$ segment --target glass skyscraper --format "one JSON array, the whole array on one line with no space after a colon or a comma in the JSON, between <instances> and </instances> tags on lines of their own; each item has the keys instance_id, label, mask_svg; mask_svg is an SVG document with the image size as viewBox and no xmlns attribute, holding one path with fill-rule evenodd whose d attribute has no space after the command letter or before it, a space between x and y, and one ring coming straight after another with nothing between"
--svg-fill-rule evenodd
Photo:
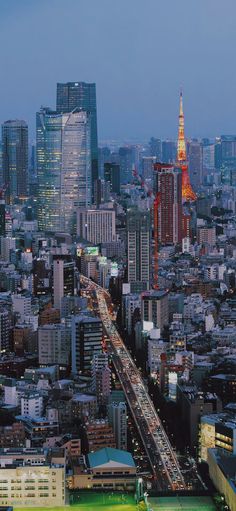
<instances>
[{"instance_id":1,"label":"glass skyscraper","mask_svg":"<svg viewBox=\"0 0 236 511\"><path fill-rule=\"evenodd\" d=\"M97 125L96 89L96 83L74 82L69 82L65 83L57 83L57 113L66 113L71 112L77 109L89 112L91 117L91 148L92 170L92 195L94 192L94 183L98 177L98 148Z\"/></svg>"},{"instance_id":2,"label":"glass skyscraper","mask_svg":"<svg viewBox=\"0 0 236 511\"><path fill-rule=\"evenodd\" d=\"M71 113L59 114L49 109L42 109L36 116L36 140L38 184L38 194L37 205L39 229L51 232L68 232L72 233L76 231L76 211L78 207L89 207L91 202L91 121L89 112L81 111Z\"/></svg>"},{"instance_id":3,"label":"glass skyscraper","mask_svg":"<svg viewBox=\"0 0 236 511\"><path fill-rule=\"evenodd\" d=\"M5 198L7 203L13 203L15 197L26 196L27 194L28 180L28 127L26 122L22 120L10 120L3 123L2 128L2 169L3 185L5 189Z\"/></svg>"}]
</instances>

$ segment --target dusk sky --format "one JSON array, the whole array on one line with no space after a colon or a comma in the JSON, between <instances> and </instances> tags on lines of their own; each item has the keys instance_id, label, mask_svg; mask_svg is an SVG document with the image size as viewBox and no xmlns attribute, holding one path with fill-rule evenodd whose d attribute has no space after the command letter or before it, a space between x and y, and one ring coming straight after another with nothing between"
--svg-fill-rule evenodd
<instances>
[{"instance_id":1,"label":"dusk sky","mask_svg":"<svg viewBox=\"0 0 236 511\"><path fill-rule=\"evenodd\" d=\"M0 122L14 118L24 118L30 125L31 133L34 138L35 113L41 105L55 107L57 81L89 81L97 83L98 127L99 139L147 139L151 136L175 138L177 131L178 99L180 87L183 88L187 136L212 136L229 133L236 133L236 70L235 59L236 37L236 0L121 0L0 0L0 59L1 69L0 92Z\"/></svg>"}]
</instances>

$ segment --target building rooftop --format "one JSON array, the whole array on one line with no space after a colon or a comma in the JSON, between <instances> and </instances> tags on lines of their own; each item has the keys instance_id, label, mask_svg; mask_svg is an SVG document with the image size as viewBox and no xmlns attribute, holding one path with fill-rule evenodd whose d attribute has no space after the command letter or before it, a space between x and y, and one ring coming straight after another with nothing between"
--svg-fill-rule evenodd
<instances>
[{"instance_id":1,"label":"building rooftop","mask_svg":"<svg viewBox=\"0 0 236 511\"><path fill-rule=\"evenodd\" d=\"M227 428L235 430L236 428L236 420L235 413L225 412L221 412L223 413L215 413L201 416L201 422L204 423L208 423L213 425L216 424L221 424L227 427Z\"/></svg>"},{"instance_id":2,"label":"building rooftop","mask_svg":"<svg viewBox=\"0 0 236 511\"><path fill-rule=\"evenodd\" d=\"M73 395L73 401L79 402L83 402L84 403L96 400L96 396L94 395L82 394L78 393Z\"/></svg>"},{"instance_id":3,"label":"building rooftop","mask_svg":"<svg viewBox=\"0 0 236 511\"><path fill-rule=\"evenodd\" d=\"M234 374L218 374L210 377L212 378L210 379L218 379L228 381L232 381L232 380L236 381L236 375Z\"/></svg>"},{"instance_id":4,"label":"building rooftop","mask_svg":"<svg viewBox=\"0 0 236 511\"><path fill-rule=\"evenodd\" d=\"M94 468L101 465L104 465L110 462L114 462L134 468L135 464L132 456L129 452L112 448L105 448L92 453L88 453L88 463L90 468Z\"/></svg>"}]
</instances>

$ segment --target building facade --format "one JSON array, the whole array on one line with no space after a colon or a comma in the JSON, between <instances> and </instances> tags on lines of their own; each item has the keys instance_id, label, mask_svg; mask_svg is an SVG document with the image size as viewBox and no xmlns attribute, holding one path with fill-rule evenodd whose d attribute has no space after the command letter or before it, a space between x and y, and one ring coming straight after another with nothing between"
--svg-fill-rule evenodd
<instances>
[{"instance_id":1,"label":"building facade","mask_svg":"<svg viewBox=\"0 0 236 511\"><path fill-rule=\"evenodd\" d=\"M37 206L38 225L40 230L52 232L67 232L74 233L76 228L76 211L78 207L88 207L91 203L91 115L84 111L61 114L56 113L48 109L41 109L36 118L37 156L38 189Z\"/></svg>"},{"instance_id":2,"label":"building facade","mask_svg":"<svg viewBox=\"0 0 236 511\"><path fill-rule=\"evenodd\" d=\"M92 194L94 189L94 184L98 177L98 147L97 124L96 88L96 83L74 82L69 82L65 83L57 83L57 113L66 113L74 111L75 109L82 110L90 114L91 120L91 133L90 142L91 164L91 176Z\"/></svg>"},{"instance_id":3,"label":"building facade","mask_svg":"<svg viewBox=\"0 0 236 511\"><path fill-rule=\"evenodd\" d=\"M159 195L158 220L159 240L163 245L176 244L181 243L182 239L182 176L181 169L172 165L158 164L154 164L155 174L156 190Z\"/></svg>"},{"instance_id":4,"label":"building facade","mask_svg":"<svg viewBox=\"0 0 236 511\"><path fill-rule=\"evenodd\" d=\"M90 242L96 245L101 243L105 243L115 241L116 239L115 210L109 209L85 209L79 208L77 212L77 235Z\"/></svg>"},{"instance_id":5,"label":"building facade","mask_svg":"<svg viewBox=\"0 0 236 511\"><path fill-rule=\"evenodd\" d=\"M23 197L27 196L28 188L28 126L26 122L21 120L9 120L2 124L2 155L3 177L3 185L5 189L5 196L6 202L12 204L16 197Z\"/></svg>"},{"instance_id":6,"label":"building facade","mask_svg":"<svg viewBox=\"0 0 236 511\"><path fill-rule=\"evenodd\" d=\"M91 372L91 366L94 355L101 353L102 349L102 321L98 318L82 315L72 316L71 328L72 326L72 372L75 374L80 371Z\"/></svg>"},{"instance_id":7,"label":"building facade","mask_svg":"<svg viewBox=\"0 0 236 511\"><path fill-rule=\"evenodd\" d=\"M127 244L128 266L128 282L131 283L131 292L146 290L144 289L149 289L150 285L151 261L151 255L150 251L151 243L151 224L150 211L139 211L136 207L128 209L127 214Z\"/></svg>"}]
</instances>

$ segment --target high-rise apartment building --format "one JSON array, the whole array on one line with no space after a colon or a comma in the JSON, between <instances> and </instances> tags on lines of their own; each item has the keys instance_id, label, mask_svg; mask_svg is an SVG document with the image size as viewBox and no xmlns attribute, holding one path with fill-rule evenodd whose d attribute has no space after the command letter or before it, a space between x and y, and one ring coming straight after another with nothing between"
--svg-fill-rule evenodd
<instances>
[{"instance_id":1,"label":"high-rise apartment building","mask_svg":"<svg viewBox=\"0 0 236 511\"><path fill-rule=\"evenodd\" d=\"M114 210L110 209L78 209L77 214L77 235L90 242L96 245L97 244L115 241L116 239L115 212Z\"/></svg>"},{"instance_id":2,"label":"high-rise apartment building","mask_svg":"<svg viewBox=\"0 0 236 511\"><path fill-rule=\"evenodd\" d=\"M105 164L104 162L104 179L105 181L110 183L110 192L113 193L120 194L120 165L116 163L111 162L113 163L106 162Z\"/></svg>"},{"instance_id":3,"label":"high-rise apartment building","mask_svg":"<svg viewBox=\"0 0 236 511\"><path fill-rule=\"evenodd\" d=\"M37 137L37 160L38 188L37 207L39 228L45 231L74 233L76 226L76 211L78 207L88 207L91 203L91 118L88 112L82 111L71 113L59 114L47 109L42 109L37 115L36 121Z\"/></svg>"},{"instance_id":4,"label":"high-rise apartment building","mask_svg":"<svg viewBox=\"0 0 236 511\"><path fill-rule=\"evenodd\" d=\"M160 164L158 163L154 165L155 171L156 190L159 194L160 198L160 204L158 208L158 217L159 241L164 245L181 243L182 237L182 178L181 169L172 165Z\"/></svg>"},{"instance_id":5,"label":"high-rise apartment building","mask_svg":"<svg viewBox=\"0 0 236 511\"><path fill-rule=\"evenodd\" d=\"M111 371L108 365L108 355L105 353L99 353L94 356L92 362L92 382L93 390L96 394L98 403L100 405L106 405L111 391Z\"/></svg>"},{"instance_id":6,"label":"high-rise apartment building","mask_svg":"<svg viewBox=\"0 0 236 511\"><path fill-rule=\"evenodd\" d=\"M10 120L3 123L2 128L2 159L3 179L3 183L5 190L5 196L6 202L11 204L17 196L27 196L28 178L28 126L26 122L22 120Z\"/></svg>"},{"instance_id":7,"label":"high-rise apartment building","mask_svg":"<svg viewBox=\"0 0 236 511\"><path fill-rule=\"evenodd\" d=\"M74 111L75 109L82 110L90 114L91 122L91 130L90 149L92 166L91 173L92 194L94 189L94 183L98 177L98 148L97 125L96 87L96 83L74 82L69 82L65 83L57 83L57 113L66 113Z\"/></svg>"},{"instance_id":8,"label":"high-rise apartment building","mask_svg":"<svg viewBox=\"0 0 236 511\"><path fill-rule=\"evenodd\" d=\"M131 283L131 292L136 292L149 289L150 283L150 275L151 257L150 253L151 243L151 224L150 211L141 211L134 207L127 210L127 238L128 272L128 282Z\"/></svg>"},{"instance_id":9,"label":"high-rise apartment building","mask_svg":"<svg viewBox=\"0 0 236 511\"><path fill-rule=\"evenodd\" d=\"M117 448L123 450L127 450L127 407L125 402L111 402L109 406L109 420L115 435L116 445Z\"/></svg>"},{"instance_id":10,"label":"high-rise apartment building","mask_svg":"<svg viewBox=\"0 0 236 511\"><path fill-rule=\"evenodd\" d=\"M98 318L81 314L72 317L71 325L72 331L72 372L75 374L81 371L90 372L92 367L91 368L92 361L94 356L102 352L102 321Z\"/></svg>"}]
</instances>

